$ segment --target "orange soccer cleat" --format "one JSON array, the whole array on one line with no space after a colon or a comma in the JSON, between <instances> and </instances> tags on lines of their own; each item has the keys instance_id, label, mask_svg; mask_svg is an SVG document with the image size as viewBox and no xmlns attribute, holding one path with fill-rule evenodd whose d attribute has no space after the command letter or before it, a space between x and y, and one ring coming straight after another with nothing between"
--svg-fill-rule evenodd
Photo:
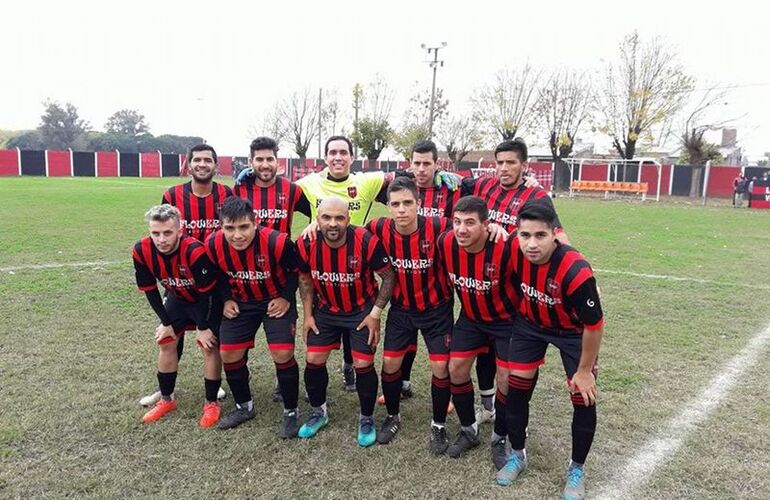
<instances>
[{"instance_id":1,"label":"orange soccer cleat","mask_svg":"<svg viewBox=\"0 0 770 500\"><path fill-rule=\"evenodd\" d=\"M203 407L203 415L202 415L199 423L201 428L205 429L214 426L219 420L221 413L221 405L217 402L206 402Z\"/></svg>"},{"instance_id":2,"label":"orange soccer cleat","mask_svg":"<svg viewBox=\"0 0 770 500\"><path fill-rule=\"evenodd\" d=\"M157 421L168 413L176 409L177 405L176 401L172 399L168 400L162 399L156 403L154 407L145 414L142 419L143 423L148 423Z\"/></svg>"}]
</instances>

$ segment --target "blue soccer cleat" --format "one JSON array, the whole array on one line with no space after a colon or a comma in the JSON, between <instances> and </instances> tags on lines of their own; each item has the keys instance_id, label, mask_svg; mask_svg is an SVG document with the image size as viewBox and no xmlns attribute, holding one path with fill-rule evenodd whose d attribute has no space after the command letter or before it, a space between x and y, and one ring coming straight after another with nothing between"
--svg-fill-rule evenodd
<instances>
[{"instance_id":1,"label":"blue soccer cleat","mask_svg":"<svg viewBox=\"0 0 770 500\"><path fill-rule=\"evenodd\" d=\"M376 442L377 433L376 432L374 417L365 417L361 416L359 420L357 440L360 447L368 447L372 445Z\"/></svg>"},{"instance_id":2,"label":"blue soccer cleat","mask_svg":"<svg viewBox=\"0 0 770 500\"><path fill-rule=\"evenodd\" d=\"M299 430L297 434L298 437L304 439L308 439L313 437L324 427L329 424L328 415L322 410L313 410L313 411L306 422Z\"/></svg>"}]
</instances>

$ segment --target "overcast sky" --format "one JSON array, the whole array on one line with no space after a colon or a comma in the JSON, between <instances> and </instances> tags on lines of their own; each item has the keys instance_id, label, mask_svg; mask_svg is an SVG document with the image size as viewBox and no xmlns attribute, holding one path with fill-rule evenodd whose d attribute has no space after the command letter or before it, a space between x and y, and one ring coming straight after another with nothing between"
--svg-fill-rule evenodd
<instances>
[{"instance_id":1,"label":"overcast sky","mask_svg":"<svg viewBox=\"0 0 770 500\"><path fill-rule=\"evenodd\" d=\"M603 59L613 59L621 38L636 28L643 38L659 36L678 53L686 70L698 79L697 87L732 86L719 110L719 118L734 118L740 144L754 161L770 150L770 28L758 1L700 2L693 8L673 1L619 2L606 1L556 2L449 2L392 1L298 2L291 1L227 2L154 1L110 2L43 2L29 1L5 3L0 38L3 50L0 101L0 129L25 129L37 127L45 98L73 103L94 128L101 131L108 116L120 108L135 108L144 114L153 134L201 135L222 154L247 154L251 127L261 125L264 112L280 97L293 89L312 88L338 89L340 107L350 118L352 84L370 81L378 72L397 92L393 121L398 123L416 83L429 89L431 76L421 44L445 41L449 45L439 53L446 65L439 70L438 82L450 100L450 113L467 109L473 89L492 79L497 69L531 63L538 66L586 69L599 73ZM544 138L528 134L529 143L542 142Z\"/></svg>"}]
</instances>

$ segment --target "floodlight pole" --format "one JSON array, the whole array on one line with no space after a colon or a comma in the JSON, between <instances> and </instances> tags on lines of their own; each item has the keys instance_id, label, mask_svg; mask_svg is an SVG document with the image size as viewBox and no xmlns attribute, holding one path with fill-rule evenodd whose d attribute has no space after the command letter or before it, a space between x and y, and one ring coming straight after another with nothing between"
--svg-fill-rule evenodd
<instances>
[{"instance_id":1,"label":"floodlight pole","mask_svg":"<svg viewBox=\"0 0 770 500\"><path fill-rule=\"evenodd\" d=\"M431 95L429 117L429 125L428 138L432 138L434 115L435 99L436 83L437 69L439 65L443 67L444 61L438 61L438 51L447 46L447 42L441 42L439 46L428 46L422 43L421 47L428 52L429 58L432 51L433 55L433 60L428 62L429 66L433 69Z\"/></svg>"}]
</instances>

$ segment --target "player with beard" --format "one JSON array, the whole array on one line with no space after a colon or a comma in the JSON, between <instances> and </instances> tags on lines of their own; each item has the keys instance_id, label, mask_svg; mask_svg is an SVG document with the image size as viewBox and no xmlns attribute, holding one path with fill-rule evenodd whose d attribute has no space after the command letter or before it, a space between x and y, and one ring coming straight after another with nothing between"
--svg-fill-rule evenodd
<instances>
[{"instance_id":1,"label":"player with beard","mask_svg":"<svg viewBox=\"0 0 770 500\"><path fill-rule=\"evenodd\" d=\"M228 186L218 183L213 180L217 172L218 160L216 152L212 146L205 144L199 144L190 149L187 159L191 181L174 186L165 191L161 199L161 204L168 204L176 207L180 215L183 230L189 235L202 242L220 227L218 212L226 197L232 196L232 191ZM161 397L161 390L140 399L140 405L145 406L153 406ZM178 360L181 360L184 342L181 336L177 344L178 354ZM221 309L221 303L217 302L218 298L215 293L211 298L214 302L212 309ZM224 389L219 388L218 399L223 399L225 395Z\"/></svg>"},{"instance_id":2,"label":"player with beard","mask_svg":"<svg viewBox=\"0 0 770 500\"><path fill-rule=\"evenodd\" d=\"M362 447L371 446L376 440L376 430L373 416L378 384L377 374L373 366L374 356L380 335L380 319L383 309L391 297L394 285L394 276L389 258L377 237L364 229L350 225L347 201L336 197L327 197L319 205L317 218L320 236L313 240L301 239L297 242L300 265L300 291L304 312L303 332L306 338L307 349L306 354L305 385L313 409L311 415L298 434L300 438L313 438L327 423L326 394L328 383L326 364L330 351L339 348L342 335L349 334L356 373L356 386L359 398L360 408L357 442ZM378 273L382 280L379 290L373 273Z\"/></svg>"},{"instance_id":3,"label":"player with beard","mask_svg":"<svg viewBox=\"0 0 770 500\"><path fill-rule=\"evenodd\" d=\"M552 344L559 349L571 395L573 409L572 426L572 452L563 498L585 498L584 464L591 446L596 428L596 379L598 354L603 334L604 322L598 289L590 265L577 250L560 242L555 231L556 214L550 206L529 202L519 214L518 235L514 242L516 253L512 258L515 272L513 285L521 298L508 353L508 366L510 371L507 410L509 439L513 450L507 463L496 475L497 483L509 486L527 467L525 444L530 401L538 368L544 361L548 345Z\"/></svg>"},{"instance_id":4,"label":"player with beard","mask_svg":"<svg viewBox=\"0 0 770 500\"><path fill-rule=\"evenodd\" d=\"M181 342L186 329L196 328L196 341L203 352L204 362L204 383L206 399L200 424L202 428L212 427L218 420L221 412L217 399L217 393L220 387L221 362L217 342L220 311L212 310L209 298L215 286L215 268L208 258L203 244L183 232L178 210L167 204L150 208L145 217L149 224L149 235L135 244L132 254L137 285L146 295L148 301L162 323L155 329L155 340L159 347L157 375L161 397L143 417L144 423L155 422L177 407L174 395L178 366L177 344ZM167 293L165 301L161 299L157 286L159 281Z\"/></svg>"}]
</instances>

